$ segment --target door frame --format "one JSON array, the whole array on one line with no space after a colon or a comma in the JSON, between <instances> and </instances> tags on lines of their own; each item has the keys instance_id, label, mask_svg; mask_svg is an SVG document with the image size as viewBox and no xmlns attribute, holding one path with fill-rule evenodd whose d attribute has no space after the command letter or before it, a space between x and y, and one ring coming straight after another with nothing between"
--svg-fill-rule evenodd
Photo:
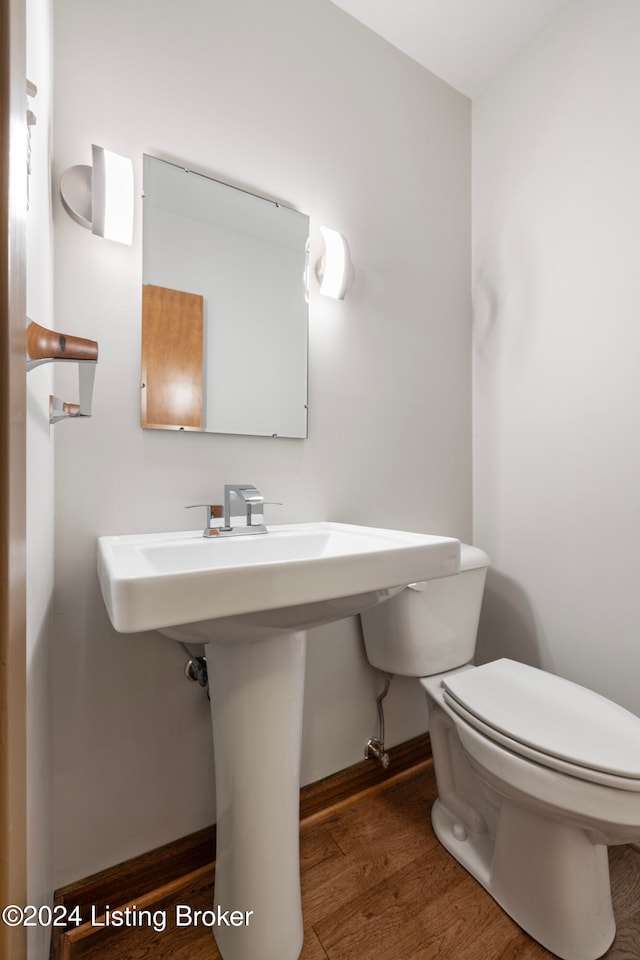
<instances>
[{"instance_id":1,"label":"door frame","mask_svg":"<svg viewBox=\"0 0 640 960\"><path fill-rule=\"evenodd\" d=\"M26 378L25 355L26 275L26 206L27 168L25 0L2 0L0 7L0 293L0 908L10 904L24 906L26 895L26 465ZM11 927L0 921L0 956L21 960L26 958L26 930L21 926Z\"/></svg>"}]
</instances>

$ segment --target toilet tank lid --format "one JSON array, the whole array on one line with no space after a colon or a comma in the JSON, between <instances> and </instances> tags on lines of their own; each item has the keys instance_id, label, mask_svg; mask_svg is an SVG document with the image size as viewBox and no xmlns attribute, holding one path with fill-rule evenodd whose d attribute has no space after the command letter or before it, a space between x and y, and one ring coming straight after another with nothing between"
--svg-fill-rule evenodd
<instances>
[{"instance_id":1,"label":"toilet tank lid","mask_svg":"<svg viewBox=\"0 0 640 960\"><path fill-rule=\"evenodd\" d=\"M486 568L490 566L490 561L489 557L484 551L477 547L463 543L460 543L460 562L459 571L460 573L478 569ZM428 586L429 581L422 581L408 584L409 588L415 591L423 592Z\"/></svg>"},{"instance_id":2,"label":"toilet tank lid","mask_svg":"<svg viewBox=\"0 0 640 960\"><path fill-rule=\"evenodd\" d=\"M604 697L573 682L527 665L506 659L502 659L442 679L447 701L454 711L457 702L471 715L477 717L483 724L514 741L550 757L554 757L585 768L640 781L640 718Z\"/></svg>"},{"instance_id":3,"label":"toilet tank lid","mask_svg":"<svg viewBox=\"0 0 640 960\"><path fill-rule=\"evenodd\" d=\"M490 565L490 559L486 552L475 546L463 543L461 543L460 552L460 572L473 569L487 567Z\"/></svg>"}]
</instances>

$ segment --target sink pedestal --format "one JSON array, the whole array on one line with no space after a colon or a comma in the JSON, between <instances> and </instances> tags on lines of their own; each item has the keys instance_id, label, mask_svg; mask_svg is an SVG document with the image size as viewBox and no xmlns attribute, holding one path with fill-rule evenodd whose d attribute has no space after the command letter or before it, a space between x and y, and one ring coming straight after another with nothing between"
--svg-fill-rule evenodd
<instances>
[{"instance_id":1,"label":"sink pedestal","mask_svg":"<svg viewBox=\"0 0 640 960\"><path fill-rule=\"evenodd\" d=\"M276 634L253 642L207 643L205 650L208 670L214 745L217 816L217 841L214 908L229 919L229 925L219 924L213 932L223 960L297 960L302 949L303 935L299 863L299 813L300 763L306 641L306 632Z\"/></svg>"}]
</instances>

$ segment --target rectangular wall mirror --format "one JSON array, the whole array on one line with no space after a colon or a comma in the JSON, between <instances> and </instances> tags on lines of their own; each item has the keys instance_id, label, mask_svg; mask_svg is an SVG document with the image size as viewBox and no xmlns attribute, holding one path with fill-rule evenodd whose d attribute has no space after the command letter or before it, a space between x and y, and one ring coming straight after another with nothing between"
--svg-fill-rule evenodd
<instances>
[{"instance_id":1,"label":"rectangular wall mirror","mask_svg":"<svg viewBox=\"0 0 640 960\"><path fill-rule=\"evenodd\" d=\"M169 162L145 155L143 159L143 290L141 424L144 428L303 438L307 436L308 309L306 285L308 253L309 218L302 213Z\"/></svg>"}]
</instances>

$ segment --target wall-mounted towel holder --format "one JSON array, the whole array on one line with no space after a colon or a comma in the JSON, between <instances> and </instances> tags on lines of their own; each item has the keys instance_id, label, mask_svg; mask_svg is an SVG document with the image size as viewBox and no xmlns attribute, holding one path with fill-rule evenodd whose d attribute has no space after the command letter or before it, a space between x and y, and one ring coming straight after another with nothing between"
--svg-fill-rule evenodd
<instances>
[{"instance_id":1,"label":"wall-mounted towel holder","mask_svg":"<svg viewBox=\"0 0 640 960\"><path fill-rule=\"evenodd\" d=\"M26 342L27 352L26 365L28 371L41 364L53 362L74 363L78 364L79 388L79 403L68 403L50 395L50 422L91 416L91 409L96 366L98 358L98 342L91 340L57 333L31 321L26 329Z\"/></svg>"}]
</instances>

